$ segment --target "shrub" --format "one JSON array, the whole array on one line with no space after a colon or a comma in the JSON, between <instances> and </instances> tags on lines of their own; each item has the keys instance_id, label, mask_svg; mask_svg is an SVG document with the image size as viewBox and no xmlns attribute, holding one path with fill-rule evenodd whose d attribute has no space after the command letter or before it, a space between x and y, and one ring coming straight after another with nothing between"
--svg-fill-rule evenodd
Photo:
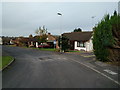
<instances>
[{"instance_id":1,"label":"shrub","mask_svg":"<svg viewBox=\"0 0 120 90\"><path fill-rule=\"evenodd\" d=\"M101 60L102 61L107 61L111 59L109 57L110 55L109 49L111 48L115 48L114 47L116 43L115 37L114 35L116 34L114 34L116 30L116 33L120 31L120 29L118 23L118 19L120 19L120 16L116 14L118 13L115 11L113 16L110 17L108 13L108 15L104 15L106 16L101 20L101 23L100 21L96 27L94 27L93 43L94 53L96 55L97 59ZM118 37L119 39L119 36Z\"/></svg>"}]
</instances>

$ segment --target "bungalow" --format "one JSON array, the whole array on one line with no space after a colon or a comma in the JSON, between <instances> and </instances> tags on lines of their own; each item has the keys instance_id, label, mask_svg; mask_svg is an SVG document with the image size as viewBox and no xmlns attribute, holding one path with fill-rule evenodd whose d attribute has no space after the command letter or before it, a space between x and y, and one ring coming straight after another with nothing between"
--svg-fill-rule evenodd
<instances>
[{"instance_id":1,"label":"bungalow","mask_svg":"<svg viewBox=\"0 0 120 90\"><path fill-rule=\"evenodd\" d=\"M51 47L55 47L58 48L58 36L54 36L50 34L52 33L48 33L47 38L47 45L48 43Z\"/></svg>"},{"instance_id":2,"label":"bungalow","mask_svg":"<svg viewBox=\"0 0 120 90\"><path fill-rule=\"evenodd\" d=\"M73 32L69 33L63 33L62 36L66 36L69 40L70 45L70 49L74 50L78 50L91 51L93 50L92 37L92 33L94 32Z\"/></svg>"},{"instance_id":3,"label":"bungalow","mask_svg":"<svg viewBox=\"0 0 120 90\"><path fill-rule=\"evenodd\" d=\"M29 36L28 43L28 47L38 47L38 40L36 38L32 37L30 38Z\"/></svg>"},{"instance_id":4,"label":"bungalow","mask_svg":"<svg viewBox=\"0 0 120 90\"><path fill-rule=\"evenodd\" d=\"M36 41L36 38L32 37L33 38L25 37L18 37L14 39L12 39L10 40L10 44L15 44L17 46L24 46L31 47L35 47L37 39Z\"/></svg>"}]
</instances>

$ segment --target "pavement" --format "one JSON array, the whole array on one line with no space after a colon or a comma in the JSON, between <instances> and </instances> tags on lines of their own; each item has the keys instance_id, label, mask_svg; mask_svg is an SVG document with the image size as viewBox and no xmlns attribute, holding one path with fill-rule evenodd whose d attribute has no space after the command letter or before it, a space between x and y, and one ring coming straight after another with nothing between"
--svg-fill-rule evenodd
<instances>
[{"instance_id":1,"label":"pavement","mask_svg":"<svg viewBox=\"0 0 120 90\"><path fill-rule=\"evenodd\" d=\"M96 70L97 70L104 74L108 76L112 79L113 79L119 83L120 85L120 77L119 79L120 73L120 66L118 66L106 63L107 62L103 62L96 60L96 58L93 52L71 52L67 54L72 55L74 55L72 56L77 55L75 56L79 58L79 56L81 56L85 59L78 60L81 62L95 69Z\"/></svg>"},{"instance_id":2,"label":"pavement","mask_svg":"<svg viewBox=\"0 0 120 90\"><path fill-rule=\"evenodd\" d=\"M93 53L61 53L50 51L41 51L37 49L22 48L18 47L13 47L3 46L3 48L2 50L8 53L15 58L16 61L10 66L5 70L2 73L2 84L3 88L120 88L120 82L119 78L120 72L119 74L120 69L118 66L114 66L104 63L100 62L95 60L95 57Z\"/></svg>"}]
</instances>

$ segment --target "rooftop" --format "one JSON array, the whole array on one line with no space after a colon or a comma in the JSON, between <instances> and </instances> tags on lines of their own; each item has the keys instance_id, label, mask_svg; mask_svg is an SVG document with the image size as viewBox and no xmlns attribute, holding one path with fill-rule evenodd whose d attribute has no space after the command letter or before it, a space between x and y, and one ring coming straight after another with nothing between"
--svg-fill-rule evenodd
<instances>
[{"instance_id":1,"label":"rooftop","mask_svg":"<svg viewBox=\"0 0 120 90\"><path fill-rule=\"evenodd\" d=\"M66 36L69 40L73 40L74 42L74 40L79 41L88 41L92 36L93 31L92 33L92 31L89 31L85 32L73 32L67 33L63 33L62 36Z\"/></svg>"}]
</instances>

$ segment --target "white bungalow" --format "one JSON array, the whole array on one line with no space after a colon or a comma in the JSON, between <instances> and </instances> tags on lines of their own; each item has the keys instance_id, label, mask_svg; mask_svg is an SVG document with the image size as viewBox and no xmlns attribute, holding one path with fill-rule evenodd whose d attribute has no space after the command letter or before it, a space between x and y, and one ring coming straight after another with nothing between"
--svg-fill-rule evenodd
<instances>
[{"instance_id":1,"label":"white bungalow","mask_svg":"<svg viewBox=\"0 0 120 90\"><path fill-rule=\"evenodd\" d=\"M64 33L63 36L65 36L69 39L70 43L70 49L77 50L91 51L93 50L92 36L92 32L73 32L69 33Z\"/></svg>"}]
</instances>

